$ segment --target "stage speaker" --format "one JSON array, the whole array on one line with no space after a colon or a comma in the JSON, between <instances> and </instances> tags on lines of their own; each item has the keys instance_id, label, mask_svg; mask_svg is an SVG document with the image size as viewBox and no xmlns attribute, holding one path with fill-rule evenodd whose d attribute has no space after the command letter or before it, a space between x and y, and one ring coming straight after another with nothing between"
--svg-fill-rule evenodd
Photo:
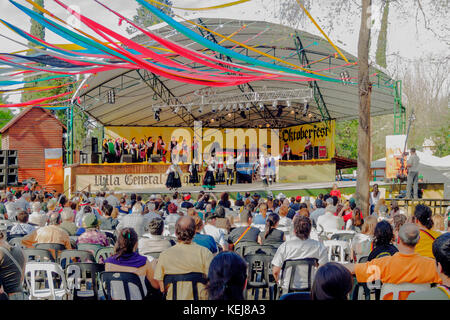
<instances>
[{"instance_id":1,"label":"stage speaker","mask_svg":"<svg viewBox=\"0 0 450 320\"><path fill-rule=\"evenodd\" d=\"M161 156L157 155L151 155L151 162L161 162Z\"/></svg>"},{"instance_id":2,"label":"stage speaker","mask_svg":"<svg viewBox=\"0 0 450 320\"><path fill-rule=\"evenodd\" d=\"M98 164L99 162L99 154L97 153L91 153L91 163L93 163Z\"/></svg>"},{"instance_id":3,"label":"stage speaker","mask_svg":"<svg viewBox=\"0 0 450 320\"><path fill-rule=\"evenodd\" d=\"M318 146L314 146L313 149L313 159L318 159L319 157L319 148Z\"/></svg>"},{"instance_id":4,"label":"stage speaker","mask_svg":"<svg viewBox=\"0 0 450 320\"><path fill-rule=\"evenodd\" d=\"M124 154L122 157L122 163L132 163L132 155L130 154Z\"/></svg>"},{"instance_id":5,"label":"stage speaker","mask_svg":"<svg viewBox=\"0 0 450 320\"><path fill-rule=\"evenodd\" d=\"M91 140L91 149L93 154L95 154L99 152L98 147L98 138L96 137L92 137ZM98 163L97 161L96 163Z\"/></svg>"}]
</instances>

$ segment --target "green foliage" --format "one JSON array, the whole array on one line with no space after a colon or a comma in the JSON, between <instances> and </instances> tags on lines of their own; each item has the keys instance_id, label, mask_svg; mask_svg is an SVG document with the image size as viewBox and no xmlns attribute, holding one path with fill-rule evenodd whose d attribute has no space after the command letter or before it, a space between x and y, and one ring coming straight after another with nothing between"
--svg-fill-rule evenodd
<instances>
[{"instance_id":1,"label":"green foliage","mask_svg":"<svg viewBox=\"0 0 450 320\"><path fill-rule=\"evenodd\" d=\"M136 15L132 18L134 23L141 27L147 27L163 22L159 18L153 15L148 9L141 5L140 4L136 11L137 11ZM166 14L173 17L173 12L171 8L163 6L159 6L159 9ZM126 30L129 34L133 34L136 31L135 28L130 26ZM169 0L160 0L159 2L167 5L172 6L172 2Z\"/></svg>"},{"instance_id":2,"label":"green foliage","mask_svg":"<svg viewBox=\"0 0 450 320\"><path fill-rule=\"evenodd\" d=\"M378 37L376 53L376 63L382 67L386 68L387 66L386 58L387 38L388 19L389 13L389 5L390 1L386 0L386 1L381 22L381 26L380 31Z\"/></svg>"},{"instance_id":3,"label":"green foliage","mask_svg":"<svg viewBox=\"0 0 450 320\"><path fill-rule=\"evenodd\" d=\"M444 157L450 154L450 113L447 112L445 119L441 125L436 127L437 128L432 129L431 134L431 138L436 145L436 147L434 155L438 157Z\"/></svg>"},{"instance_id":4,"label":"green foliage","mask_svg":"<svg viewBox=\"0 0 450 320\"><path fill-rule=\"evenodd\" d=\"M1 108L0 111L0 128L4 127L14 116L10 108ZM5 104L9 102L1 95L0 96L0 104ZM1 134L0 136L0 149L1 147Z\"/></svg>"},{"instance_id":5,"label":"green foliage","mask_svg":"<svg viewBox=\"0 0 450 320\"><path fill-rule=\"evenodd\" d=\"M358 141L358 120L354 119L354 120L345 121L341 121L336 123L336 145L337 155L348 158L355 159L358 157L357 147Z\"/></svg>"}]
</instances>

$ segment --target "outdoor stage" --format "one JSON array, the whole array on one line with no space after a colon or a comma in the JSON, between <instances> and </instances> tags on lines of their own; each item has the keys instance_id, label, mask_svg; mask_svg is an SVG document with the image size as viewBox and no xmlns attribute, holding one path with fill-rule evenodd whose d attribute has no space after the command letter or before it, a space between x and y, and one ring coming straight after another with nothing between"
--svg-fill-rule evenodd
<instances>
[{"instance_id":1,"label":"outdoor stage","mask_svg":"<svg viewBox=\"0 0 450 320\"><path fill-rule=\"evenodd\" d=\"M71 194L80 191L85 191L95 192L103 190L111 190L119 192L150 193L163 193L168 191L165 186L166 178L166 172L171 164L159 162L160 163L122 163L100 164L76 164L65 167L64 172L65 189ZM335 180L336 170L336 159L326 160L316 159L314 160L292 161L279 161L276 171L277 181L277 190L293 189L300 185L308 185L312 183L322 183ZM225 184L217 184L215 190L235 192L240 192L250 190L260 190L264 189L261 181L257 180L252 183L243 183L235 184L245 177L251 180L251 175L244 175L240 172L235 174L234 185L230 187ZM188 185L189 176L188 164L179 164L183 174L181 178L183 187L182 191L197 192L202 188ZM249 173L254 164L243 164ZM205 172L201 170L199 176L201 180Z\"/></svg>"}]
</instances>

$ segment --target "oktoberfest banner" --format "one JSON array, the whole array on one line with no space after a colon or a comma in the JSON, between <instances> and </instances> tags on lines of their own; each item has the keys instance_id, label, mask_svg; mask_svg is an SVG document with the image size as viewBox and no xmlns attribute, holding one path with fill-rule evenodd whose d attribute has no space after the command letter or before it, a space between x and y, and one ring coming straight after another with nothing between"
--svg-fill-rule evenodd
<instances>
[{"instance_id":1,"label":"oktoberfest banner","mask_svg":"<svg viewBox=\"0 0 450 320\"><path fill-rule=\"evenodd\" d=\"M325 159L329 160L335 156L335 120L331 120L327 122L317 122L280 129L280 152L283 156L283 152L288 146L290 149L290 155L289 159L286 157L282 158L285 160L304 160ZM307 147L308 143L311 147Z\"/></svg>"}]
</instances>

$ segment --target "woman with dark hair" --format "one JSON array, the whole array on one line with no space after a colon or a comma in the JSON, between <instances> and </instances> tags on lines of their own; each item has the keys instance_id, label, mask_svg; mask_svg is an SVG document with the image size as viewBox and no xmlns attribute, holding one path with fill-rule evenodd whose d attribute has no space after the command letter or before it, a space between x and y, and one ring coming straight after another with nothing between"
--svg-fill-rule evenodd
<instances>
[{"instance_id":1,"label":"woman with dark hair","mask_svg":"<svg viewBox=\"0 0 450 320\"><path fill-rule=\"evenodd\" d=\"M118 238L114 248L114 254L105 260L105 271L126 272L130 272L139 276L147 298L161 300L162 296L159 290L159 282L154 279L154 269L156 265L156 260L150 262L147 257L141 255L136 252L138 245L138 236L133 228L124 228L118 231ZM133 300L137 299L134 291L129 290ZM112 296L114 296L114 285L113 290Z\"/></svg>"},{"instance_id":2,"label":"woman with dark hair","mask_svg":"<svg viewBox=\"0 0 450 320\"><path fill-rule=\"evenodd\" d=\"M349 230L357 232L361 232L362 224L363 226L364 221L362 218L362 216L360 208L356 207L355 207L352 212L352 217L348 220L347 221L346 226L346 230Z\"/></svg>"},{"instance_id":3,"label":"woman with dark hair","mask_svg":"<svg viewBox=\"0 0 450 320\"><path fill-rule=\"evenodd\" d=\"M353 285L353 279L351 273L341 264L334 262L329 262L319 267L316 273L311 291L311 300L347 300Z\"/></svg>"},{"instance_id":4,"label":"woman with dark hair","mask_svg":"<svg viewBox=\"0 0 450 320\"><path fill-rule=\"evenodd\" d=\"M244 291L247 281L247 264L242 257L235 253L226 251L220 253L212 259L209 268L208 277L209 281L207 286L208 296L209 300L244 300Z\"/></svg>"},{"instance_id":5,"label":"woman with dark hair","mask_svg":"<svg viewBox=\"0 0 450 320\"><path fill-rule=\"evenodd\" d=\"M134 193L133 192L130 196L130 203L129 208L131 213L132 208L133 208L137 201L137 195Z\"/></svg>"},{"instance_id":6,"label":"woman with dark hair","mask_svg":"<svg viewBox=\"0 0 450 320\"><path fill-rule=\"evenodd\" d=\"M390 218L392 218L397 215L400 214L400 210L397 200L396 202L395 200L391 202L391 210L389 214Z\"/></svg>"},{"instance_id":7,"label":"woman with dark hair","mask_svg":"<svg viewBox=\"0 0 450 320\"><path fill-rule=\"evenodd\" d=\"M152 139L152 137L148 137L146 142L147 152L146 157L147 155L147 161L150 162L151 162L151 158L153 154L154 147L154 143Z\"/></svg>"},{"instance_id":8,"label":"woman with dark hair","mask_svg":"<svg viewBox=\"0 0 450 320\"><path fill-rule=\"evenodd\" d=\"M394 236L393 229L390 223L384 220L379 222L378 222L375 228L374 234L374 238L372 244L372 249L368 257L368 261L386 256L391 256L395 254L398 250L392 243Z\"/></svg>"},{"instance_id":9,"label":"woman with dark hair","mask_svg":"<svg viewBox=\"0 0 450 320\"><path fill-rule=\"evenodd\" d=\"M122 197L119 202L118 210L119 214L125 215L123 214L128 214L130 213L130 209L126 204L126 199L123 197Z\"/></svg>"},{"instance_id":10,"label":"woman with dark hair","mask_svg":"<svg viewBox=\"0 0 450 320\"><path fill-rule=\"evenodd\" d=\"M392 219L393 228L395 243L399 244L399 239L398 234L401 227L406 222L407 218L405 215L401 214L396 214Z\"/></svg>"},{"instance_id":11,"label":"woman with dark hair","mask_svg":"<svg viewBox=\"0 0 450 320\"><path fill-rule=\"evenodd\" d=\"M432 211L427 205L420 204L415 207L414 216L414 222L418 227L420 231L420 238L415 248L415 252L423 256L427 257L434 258L432 251L432 244L437 237L442 234L432 229L434 224L432 218Z\"/></svg>"},{"instance_id":12,"label":"woman with dark hair","mask_svg":"<svg viewBox=\"0 0 450 320\"><path fill-rule=\"evenodd\" d=\"M132 161L133 163L138 162L138 144L136 143L136 139L137 138L133 137L130 144L129 149L130 147L130 153L132 156Z\"/></svg>"},{"instance_id":13,"label":"woman with dark hair","mask_svg":"<svg viewBox=\"0 0 450 320\"><path fill-rule=\"evenodd\" d=\"M218 203L218 205L223 206L221 207L228 208L228 210L231 206L231 202L229 200L229 196L228 192L223 192L220 197L221 199Z\"/></svg>"},{"instance_id":14,"label":"woman with dark hair","mask_svg":"<svg viewBox=\"0 0 450 320\"><path fill-rule=\"evenodd\" d=\"M261 232L258 236L258 243L262 245L269 245L278 246L286 240L285 233L277 228L279 224L280 218L278 214L270 213L266 219L265 230Z\"/></svg>"},{"instance_id":15,"label":"woman with dark hair","mask_svg":"<svg viewBox=\"0 0 450 320\"><path fill-rule=\"evenodd\" d=\"M371 191L369 200L370 208L370 214L373 214L374 210L374 209L376 205L380 199L380 192L378 188L378 184L375 184L374 183L372 193Z\"/></svg>"},{"instance_id":16,"label":"woman with dark hair","mask_svg":"<svg viewBox=\"0 0 450 320\"><path fill-rule=\"evenodd\" d=\"M147 152L146 147L147 149L144 139L141 139L139 144L138 145L138 162L144 162L146 159L146 150Z\"/></svg>"}]
</instances>

